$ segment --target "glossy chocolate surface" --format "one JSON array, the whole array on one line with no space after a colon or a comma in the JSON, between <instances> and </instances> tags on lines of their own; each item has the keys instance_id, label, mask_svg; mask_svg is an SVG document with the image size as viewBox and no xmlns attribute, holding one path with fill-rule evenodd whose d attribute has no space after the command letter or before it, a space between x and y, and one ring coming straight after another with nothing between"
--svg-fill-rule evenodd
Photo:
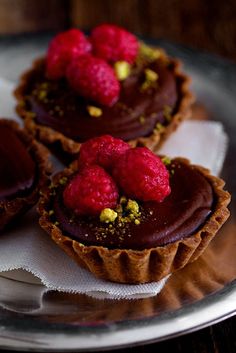
<instances>
[{"instance_id":1,"label":"glossy chocolate surface","mask_svg":"<svg viewBox=\"0 0 236 353\"><path fill-rule=\"evenodd\" d=\"M38 123L52 128L57 131L61 132L66 136L80 142L84 141L95 136L107 134L126 140L130 140L142 136L147 136L152 133L157 123L168 124L168 117L165 113L166 106L170 112L174 110L178 102L178 85L171 66L159 60L155 62L135 69L134 68L133 72L125 81L121 82L121 91L119 101L111 107L100 106L103 114L99 117L94 117L90 116L87 110L87 105L93 105L99 108L99 104L95 103L77 95L68 85L66 80L50 81L45 77L45 69L43 61L34 71L28 81L28 85L25 93L27 104L27 109L35 114L35 118ZM144 69L148 67L159 74L156 86L143 91L141 88L145 80Z\"/></svg>"},{"instance_id":2,"label":"glossy chocolate surface","mask_svg":"<svg viewBox=\"0 0 236 353\"><path fill-rule=\"evenodd\" d=\"M21 196L31 188L33 184L35 177L35 164L27 148L13 129L6 125L0 124L0 201L8 199L17 196Z\"/></svg>"},{"instance_id":3,"label":"glossy chocolate surface","mask_svg":"<svg viewBox=\"0 0 236 353\"><path fill-rule=\"evenodd\" d=\"M99 245L111 248L119 248L144 249L167 244L186 237L197 231L210 215L214 206L214 197L212 187L205 177L198 171L192 167L180 162L172 162L170 169L170 177L171 193L162 203L152 202L148 202L140 203L141 217L141 222L138 226L132 222L127 223L121 227L114 222L115 232L109 231L109 226L101 223L98 219L94 219L87 217L74 217L72 213L63 205L62 194L62 189L57 195L54 202L55 219L59 222L60 226L64 233L82 243L88 245Z\"/></svg>"}]
</instances>

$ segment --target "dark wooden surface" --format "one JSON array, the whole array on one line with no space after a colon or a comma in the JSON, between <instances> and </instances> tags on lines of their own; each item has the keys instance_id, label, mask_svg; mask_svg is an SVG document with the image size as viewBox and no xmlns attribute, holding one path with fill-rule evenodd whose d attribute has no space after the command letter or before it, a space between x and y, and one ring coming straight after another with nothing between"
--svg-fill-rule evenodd
<instances>
[{"instance_id":1,"label":"dark wooden surface","mask_svg":"<svg viewBox=\"0 0 236 353\"><path fill-rule=\"evenodd\" d=\"M102 22L109 22L121 25L132 31L142 35L154 38L163 38L184 44L191 45L200 49L206 49L224 56L230 58L236 59L236 0L230 0L225 1L217 0L169 0L165 1L161 0L121 0L117 1L109 0L71 0L70 13L70 20L71 24L84 28L90 28Z\"/></svg>"},{"instance_id":2,"label":"dark wooden surface","mask_svg":"<svg viewBox=\"0 0 236 353\"><path fill-rule=\"evenodd\" d=\"M117 1L111 0L42 0L38 2L29 0L0 0L0 34L38 31L52 29L57 30L71 26L76 26L81 28L88 29L102 22L113 22L123 26L132 31L145 36L156 38L164 38L210 51L232 59L236 61L236 0L223 1L219 0L170 0L166 1L158 0L121 0ZM208 327L204 329L162 342L119 350L122 353L170 352L181 353L236 353L236 316L222 322Z\"/></svg>"},{"instance_id":3,"label":"dark wooden surface","mask_svg":"<svg viewBox=\"0 0 236 353\"><path fill-rule=\"evenodd\" d=\"M177 42L193 46L200 49L205 49L236 60L236 0L230 0L225 1L219 0L169 0L165 1L161 0L121 0L117 1L111 0L42 0L38 1L24 0L0 0L0 34L7 34L45 30L60 30L69 26L75 26L84 29L89 29L98 24L104 22L116 23L127 28L127 29L140 35L156 38L163 38Z\"/></svg>"}]
</instances>

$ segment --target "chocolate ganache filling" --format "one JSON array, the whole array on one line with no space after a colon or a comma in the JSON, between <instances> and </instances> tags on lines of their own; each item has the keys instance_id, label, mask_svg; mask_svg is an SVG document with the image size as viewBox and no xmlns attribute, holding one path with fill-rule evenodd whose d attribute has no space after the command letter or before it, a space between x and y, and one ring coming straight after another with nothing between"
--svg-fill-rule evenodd
<instances>
[{"instance_id":1,"label":"chocolate ganache filling","mask_svg":"<svg viewBox=\"0 0 236 353\"><path fill-rule=\"evenodd\" d=\"M173 112L178 102L178 83L175 77L171 64L167 64L160 60L151 63L147 63L140 67L134 68L131 74L128 78L121 82L121 89L119 101L111 107L105 107L84 98L74 92L65 79L57 80L53 81L48 79L45 74L45 62L42 60L32 72L25 92L27 109L35 114L35 119L39 124L48 126L70 138L76 141L81 142L93 137L108 134L127 141L142 136L149 136L153 131L158 123L164 125L168 124L170 115L166 116L165 111ZM145 68L149 68L159 75L155 86L142 90L142 85L145 80ZM98 117L89 116L88 109L89 105L100 107L102 111L102 115Z\"/></svg>"},{"instance_id":2,"label":"chocolate ganache filling","mask_svg":"<svg viewBox=\"0 0 236 353\"><path fill-rule=\"evenodd\" d=\"M52 206L54 210L54 216L64 234L86 245L94 245L112 248L135 249L140 250L168 244L189 236L193 234L201 227L210 215L214 206L214 198L212 186L204 176L197 170L193 167L181 162L173 160L169 167L170 171L170 178L171 194L162 202L139 202L141 212L140 223L138 225L133 222L128 222L121 225L115 221L112 225L104 224L99 221L99 217L95 218L82 216L75 216L63 203L62 195L63 187L57 192L54 200Z\"/></svg>"},{"instance_id":3,"label":"chocolate ganache filling","mask_svg":"<svg viewBox=\"0 0 236 353\"><path fill-rule=\"evenodd\" d=\"M31 188L34 182L35 176L35 164L25 144L24 143L13 129L6 125L0 125L0 194L0 200L8 200L14 197L25 195Z\"/></svg>"}]
</instances>

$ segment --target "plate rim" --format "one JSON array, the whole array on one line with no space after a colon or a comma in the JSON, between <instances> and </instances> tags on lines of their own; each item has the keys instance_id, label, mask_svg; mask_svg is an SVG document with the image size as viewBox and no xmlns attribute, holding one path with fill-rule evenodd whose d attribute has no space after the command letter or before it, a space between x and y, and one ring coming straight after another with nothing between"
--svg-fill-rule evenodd
<instances>
[{"instance_id":1,"label":"plate rim","mask_svg":"<svg viewBox=\"0 0 236 353\"><path fill-rule=\"evenodd\" d=\"M171 318L173 324L175 320L191 318L195 315L201 316L201 314L206 311L209 317L209 307L220 305L229 304L229 300L232 296L234 299L230 305L226 311L219 316L219 314L213 315L211 319L207 321L203 319L196 323L191 325L184 329L180 329L158 337L156 334L152 338L147 335L145 340L141 339L135 342L131 337L130 341L126 338L127 342L117 345L113 344L94 347L85 346L80 349L78 346L81 345L81 340L78 340L78 335L75 335L75 343L77 346L73 348L67 347L61 348L58 346L46 346L41 342L34 341L35 346L30 346L30 340L21 341L22 346L17 340L17 347L9 343L6 345L2 344L3 333L8 334L8 337L13 343L15 332L3 325L0 328L0 348L5 349L26 350L31 351L40 348L41 351L82 351L116 349L162 341L168 339L192 332L216 323L233 316L236 312L236 279L219 290L198 301L176 310L161 314L152 318L144 319L146 318L130 320L134 329L139 331L135 337L141 337L140 332L143 332L147 328L153 327L158 332L158 328L164 321L169 322ZM222 70L232 70L236 75L236 64L224 58L179 44L172 43L165 40L154 40L147 39L147 41L155 44L161 45L169 51L174 50L183 51L183 56L190 51L198 55L194 60L209 60ZM117 331L124 333L125 330L130 333L129 320L115 323ZM52 339L55 344L55 332L52 332ZM65 334L59 332L58 334L65 340ZM99 338L95 334L94 338L95 342ZM194 315L187 313L192 310ZM71 333L67 333L71 340ZM33 285L42 286L39 284L31 284ZM179 52L176 56L180 57ZM234 88L236 92L236 84ZM194 62L189 66L194 65ZM198 314L195 313L198 309ZM43 334L38 332L36 334ZM107 335L105 339L107 340Z\"/></svg>"}]
</instances>

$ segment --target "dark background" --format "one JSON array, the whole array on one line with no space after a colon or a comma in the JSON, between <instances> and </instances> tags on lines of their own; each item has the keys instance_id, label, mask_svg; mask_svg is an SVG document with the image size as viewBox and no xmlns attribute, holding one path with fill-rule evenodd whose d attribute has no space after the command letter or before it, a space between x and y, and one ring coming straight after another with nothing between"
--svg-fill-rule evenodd
<instances>
[{"instance_id":1,"label":"dark background","mask_svg":"<svg viewBox=\"0 0 236 353\"><path fill-rule=\"evenodd\" d=\"M129 30L143 36L154 38L163 38L216 53L236 61L236 0L230 0L109 0L0 0L0 34L12 34L26 32L30 32L54 30L59 30L73 26L79 27L83 29L88 29L100 23L107 22L115 23L125 27Z\"/></svg>"},{"instance_id":2,"label":"dark background","mask_svg":"<svg viewBox=\"0 0 236 353\"><path fill-rule=\"evenodd\" d=\"M164 38L171 41L211 52L232 60L236 62L236 0L151 0L67 0L0 0L0 35L10 35L50 31L57 31L75 26L86 30L100 23L107 22L118 24L139 35L151 38ZM184 336L156 344L120 350L121 353L168 352L185 353L236 353L236 316L223 322Z\"/></svg>"}]
</instances>

